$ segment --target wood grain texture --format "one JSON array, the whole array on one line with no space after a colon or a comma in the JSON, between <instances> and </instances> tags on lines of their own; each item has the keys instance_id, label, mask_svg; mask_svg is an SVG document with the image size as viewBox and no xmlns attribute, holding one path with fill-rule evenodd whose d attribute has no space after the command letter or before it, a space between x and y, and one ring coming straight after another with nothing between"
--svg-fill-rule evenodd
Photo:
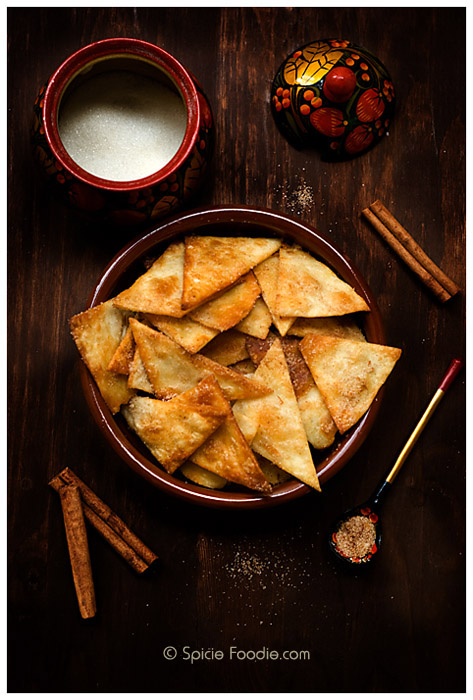
<instances>
[{"instance_id":1,"label":"wood grain texture","mask_svg":"<svg viewBox=\"0 0 473 700\"><path fill-rule=\"evenodd\" d=\"M463 692L465 683L465 376L456 381L410 456L383 510L384 543L377 567L361 578L336 570L323 541L334 516L368 496L389 469L453 357L465 354L465 291L442 306L438 303L361 218L361 211L379 198L395 214L428 255L465 290L465 9L458 8L9 8L8 13L8 374L9 692L133 692L174 691ZM216 152L207 184L190 205L247 204L281 210L319 228L358 265L378 300L390 344L403 348L403 355L388 385L375 427L354 459L318 493L273 512L234 515L200 510L166 497L130 471L105 442L88 411L80 389L77 354L67 328L67 318L82 310L103 268L128 238L86 223L53 198L34 165L28 137L34 99L40 86L65 58L86 43L113 36L140 37L173 53L201 81L214 110L217 131ZM296 151L283 140L270 115L268 98L273 75L288 53L309 40L340 35L369 48L387 65L397 90L397 112L388 136L372 151L347 163L325 164L315 152ZM58 499L46 484L66 463L160 556L161 566L153 576L140 578L91 530L88 534L98 613L88 625L78 620ZM309 650L311 660L250 662L228 659L231 645L240 649ZM184 647L222 649L225 660L190 663L181 657ZM313 191L313 204L299 207L293 192L304 182ZM179 650L174 662L162 657L168 644Z\"/></svg>"}]
</instances>

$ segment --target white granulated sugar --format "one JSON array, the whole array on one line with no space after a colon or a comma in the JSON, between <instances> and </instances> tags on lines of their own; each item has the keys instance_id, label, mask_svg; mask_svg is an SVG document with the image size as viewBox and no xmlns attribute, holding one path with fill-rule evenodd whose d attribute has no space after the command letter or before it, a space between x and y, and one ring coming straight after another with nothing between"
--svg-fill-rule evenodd
<instances>
[{"instance_id":1,"label":"white granulated sugar","mask_svg":"<svg viewBox=\"0 0 473 700\"><path fill-rule=\"evenodd\" d=\"M60 137L66 150L75 162L88 172L99 177L115 181L135 180L148 176L164 167L177 152L185 134L187 122L187 110L180 96L156 80L127 71L111 71L91 78L71 92L60 109L58 125Z\"/></svg>"}]
</instances>

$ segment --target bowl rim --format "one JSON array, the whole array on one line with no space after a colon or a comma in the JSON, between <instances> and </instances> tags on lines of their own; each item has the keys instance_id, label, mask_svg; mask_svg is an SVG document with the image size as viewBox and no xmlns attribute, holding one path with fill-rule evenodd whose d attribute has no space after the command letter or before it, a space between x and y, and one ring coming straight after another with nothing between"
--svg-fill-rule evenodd
<instances>
[{"instance_id":1,"label":"bowl rim","mask_svg":"<svg viewBox=\"0 0 473 700\"><path fill-rule=\"evenodd\" d=\"M285 214L270 209L249 207L244 205L221 206L196 209L169 219L123 247L114 257L101 274L87 303L87 309L107 300L116 286L120 277L130 265L144 256L156 246L168 240L184 236L206 227L218 225L255 227L254 234L267 228L276 236L283 236L299 243L331 265L365 299L371 310L365 317L364 330L371 342L386 344L384 327L378 305L369 287L356 266L330 239L313 227ZM310 487L294 479L274 488L272 494L263 495L249 493L217 491L186 483L162 470L143 454L130 442L109 410L85 364L80 362L81 383L87 404L100 430L117 454L137 473L164 492L192 503L214 508L235 510L265 508L283 504L312 492ZM361 419L340 440L316 466L320 483L324 484L344 467L365 440L373 425L379 410L384 390L382 386L371 406Z\"/></svg>"},{"instance_id":2,"label":"bowl rim","mask_svg":"<svg viewBox=\"0 0 473 700\"><path fill-rule=\"evenodd\" d=\"M201 118L199 98L195 84L190 74L180 62L164 49L143 40L127 37L104 39L87 45L72 54L58 67L49 80L44 96L42 111L45 136L55 158L64 169L70 172L79 180L92 187L118 192L134 190L159 184L181 167L190 154L197 140ZM142 59L152 63L169 76L179 89L187 111L187 125L182 143L173 158L159 170L143 178L125 181L111 180L97 176L85 170L74 161L65 148L60 137L57 122L57 113L64 90L87 64L125 54Z\"/></svg>"}]
</instances>

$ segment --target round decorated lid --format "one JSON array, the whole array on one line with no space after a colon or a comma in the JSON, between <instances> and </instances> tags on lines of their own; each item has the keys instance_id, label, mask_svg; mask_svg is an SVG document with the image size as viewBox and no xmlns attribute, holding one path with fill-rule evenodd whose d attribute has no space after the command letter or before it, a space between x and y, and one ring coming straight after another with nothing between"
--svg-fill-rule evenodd
<instances>
[{"instance_id":1,"label":"round decorated lid","mask_svg":"<svg viewBox=\"0 0 473 700\"><path fill-rule=\"evenodd\" d=\"M271 107L275 121L286 138L298 148L317 147L326 159L343 160L357 156L376 145L388 131L394 112L394 87L389 74L383 64L369 51L346 40L329 39L312 42L299 48L288 56L277 71L271 90Z\"/></svg>"}]
</instances>

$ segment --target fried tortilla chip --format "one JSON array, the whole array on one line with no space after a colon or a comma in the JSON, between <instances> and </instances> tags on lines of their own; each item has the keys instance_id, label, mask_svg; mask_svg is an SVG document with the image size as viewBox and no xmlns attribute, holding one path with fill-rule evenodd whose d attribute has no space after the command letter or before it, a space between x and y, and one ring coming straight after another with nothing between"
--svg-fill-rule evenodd
<instances>
[{"instance_id":1,"label":"fried tortilla chip","mask_svg":"<svg viewBox=\"0 0 473 700\"><path fill-rule=\"evenodd\" d=\"M167 316L148 314L145 316L151 323L155 327L167 335L191 353L197 352L219 334L219 331L207 327L198 322L187 317L181 318L174 318Z\"/></svg>"},{"instance_id":2,"label":"fried tortilla chip","mask_svg":"<svg viewBox=\"0 0 473 700\"><path fill-rule=\"evenodd\" d=\"M286 334L296 319L289 317L295 314L286 314L284 318L279 312L277 306L279 279L279 254L266 259L255 268L254 273L261 288L263 297L271 316L272 320L282 337Z\"/></svg>"},{"instance_id":3,"label":"fried tortilla chip","mask_svg":"<svg viewBox=\"0 0 473 700\"><path fill-rule=\"evenodd\" d=\"M231 412L231 407L214 377L208 376L195 387L168 401L163 401L151 398L134 396L122 411L128 423L139 436L154 456L163 466L170 475L193 454L222 423Z\"/></svg>"},{"instance_id":4,"label":"fried tortilla chip","mask_svg":"<svg viewBox=\"0 0 473 700\"><path fill-rule=\"evenodd\" d=\"M228 481L222 477L207 470L189 461L180 467L181 472L185 477L185 478L204 487L212 489L220 489L224 488Z\"/></svg>"},{"instance_id":5,"label":"fried tortilla chip","mask_svg":"<svg viewBox=\"0 0 473 700\"><path fill-rule=\"evenodd\" d=\"M294 391L299 407L302 421L308 441L317 449L324 449L333 443L337 429L329 411L312 377L299 349L299 339L286 337L281 339L281 344L285 357ZM259 365L275 340L277 336L270 333L265 341L252 338L247 338L247 348L254 363Z\"/></svg>"},{"instance_id":6,"label":"fried tortilla chip","mask_svg":"<svg viewBox=\"0 0 473 700\"><path fill-rule=\"evenodd\" d=\"M212 297L217 293L227 288L261 262L278 250L281 244L281 240L264 238L197 236L186 237L185 244L184 277L183 282L182 308L186 310L201 304Z\"/></svg>"},{"instance_id":7,"label":"fried tortilla chip","mask_svg":"<svg viewBox=\"0 0 473 700\"><path fill-rule=\"evenodd\" d=\"M255 372L255 376L273 389L273 393L265 397L240 403L239 409L251 415L259 409L259 426L251 445L253 450L287 472L319 491L320 487L290 376L280 339L276 339L269 349Z\"/></svg>"},{"instance_id":8,"label":"fried tortilla chip","mask_svg":"<svg viewBox=\"0 0 473 700\"><path fill-rule=\"evenodd\" d=\"M238 426L232 413L223 423L192 456L192 461L198 465L235 483L266 493L271 492L271 486L264 476L253 453Z\"/></svg>"},{"instance_id":9,"label":"fried tortilla chip","mask_svg":"<svg viewBox=\"0 0 473 700\"><path fill-rule=\"evenodd\" d=\"M116 350L107 368L110 371L120 374L128 375L130 370L130 366L133 359L135 349L135 345L132 332L130 327L128 327L122 340Z\"/></svg>"},{"instance_id":10,"label":"fried tortilla chip","mask_svg":"<svg viewBox=\"0 0 473 700\"><path fill-rule=\"evenodd\" d=\"M129 388L139 390L150 394L154 394L153 388L150 382L141 358L138 348L135 348L134 356L129 369L128 384Z\"/></svg>"},{"instance_id":11,"label":"fried tortilla chip","mask_svg":"<svg viewBox=\"0 0 473 700\"><path fill-rule=\"evenodd\" d=\"M297 400L307 438L315 449L324 449L334 442L337 429L323 398L315 383L299 348L299 341L295 338L282 338L281 341L291 380Z\"/></svg>"},{"instance_id":12,"label":"fried tortilla chip","mask_svg":"<svg viewBox=\"0 0 473 700\"><path fill-rule=\"evenodd\" d=\"M265 340L249 337L246 341L246 347L252 361L255 365L259 365L262 360L269 349L278 336L270 331Z\"/></svg>"},{"instance_id":13,"label":"fried tortilla chip","mask_svg":"<svg viewBox=\"0 0 473 700\"><path fill-rule=\"evenodd\" d=\"M230 365L230 368L243 374L250 375L254 374L256 367L249 357L248 359L238 362L234 364Z\"/></svg>"},{"instance_id":14,"label":"fried tortilla chip","mask_svg":"<svg viewBox=\"0 0 473 700\"><path fill-rule=\"evenodd\" d=\"M241 400L235 402L232 408L233 414L236 421L245 439L250 446L257 432L259 425L259 414L262 407L259 401L253 400Z\"/></svg>"},{"instance_id":15,"label":"fried tortilla chip","mask_svg":"<svg viewBox=\"0 0 473 700\"><path fill-rule=\"evenodd\" d=\"M246 275L230 289L224 292L214 299L205 303L189 313L189 315L192 319L201 323L208 327L223 331L230 329L245 317L246 317L255 304L256 299L260 296L261 292L260 288L253 273L251 272Z\"/></svg>"},{"instance_id":16,"label":"fried tortilla chip","mask_svg":"<svg viewBox=\"0 0 473 700\"><path fill-rule=\"evenodd\" d=\"M204 349L202 354L216 362L226 366L231 365L243 360L246 360L249 356L246 346L247 335L232 329L220 334L209 343Z\"/></svg>"},{"instance_id":17,"label":"fried tortilla chip","mask_svg":"<svg viewBox=\"0 0 473 700\"><path fill-rule=\"evenodd\" d=\"M362 341L366 340L361 330L354 320L348 316L343 316L339 317L311 318L298 318L290 329L290 336L305 337L308 333L313 333L326 336L331 336L345 338Z\"/></svg>"},{"instance_id":18,"label":"fried tortilla chip","mask_svg":"<svg viewBox=\"0 0 473 700\"><path fill-rule=\"evenodd\" d=\"M71 333L82 358L92 375L105 402L113 415L119 410L121 405L127 402L134 393L127 385L127 376L110 371L108 367L126 332L128 314L114 307L113 299L76 315L69 320Z\"/></svg>"},{"instance_id":19,"label":"fried tortilla chip","mask_svg":"<svg viewBox=\"0 0 473 700\"><path fill-rule=\"evenodd\" d=\"M298 247L282 247L279 253L279 274L277 300L277 312L283 316L314 317L338 316L359 311L370 311L369 307L366 303L348 284L343 281L328 267Z\"/></svg>"},{"instance_id":20,"label":"fried tortilla chip","mask_svg":"<svg viewBox=\"0 0 473 700\"><path fill-rule=\"evenodd\" d=\"M379 390L386 380L401 354L401 349L366 342L309 334L300 343L301 352L340 432L344 433L358 421L368 409Z\"/></svg>"},{"instance_id":21,"label":"fried tortilla chip","mask_svg":"<svg viewBox=\"0 0 473 700\"><path fill-rule=\"evenodd\" d=\"M265 339L269 331L272 322L272 318L267 306L262 297L258 297L254 305L249 314L238 323L235 327L235 329L247 334L261 339Z\"/></svg>"},{"instance_id":22,"label":"fried tortilla chip","mask_svg":"<svg viewBox=\"0 0 473 700\"><path fill-rule=\"evenodd\" d=\"M181 307L183 279L184 253L184 242L175 242L170 244L163 254L155 261L148 271L139 277L132 286L115 297L114 305L120 308L143 312L181 318L185 313Z\"/></svg>"},{"instance_id":23,"label":"fried tortilla chip","mask_svg":"<svg viewBox=\"0 0 473 700\"><path fill-rule=\"evenodd\" d=\"M286 482L291 478L291 475L281 469L263 457L258 454L257 460L263 473L269 482L272 486L276 486Z\"/></svg>"},{"instance_id":24,"label":"fried tortilla chip","mask_svg":"<svg viewBox=\"0 0 473 700\"><path fill-rule=\"evenodd\" d=\"M257 380L243 375L219 364L200 354L190 354L183 348L165 335L139 322L135 319L130 319L130 323L139 352L156 397L162 399L171 398L193 387L206 376L213 373L224 392L228 400L236 400L242 398L261 396L271 391Z\"/></svg>"},{"instance_id":25,"label":"fried tortilla chip","mask_svg":"<svg viewBox=\"0 0 473 700\"><path fill-rule=\"evenodd\" d=\"M304 390L297 398L302 420L307 438L311 445L318 450L325 449L333 444L337 432L337 428L334 422L326 404L319 390L313 380L311 385Z\"/></svg>"}]
</instances>

